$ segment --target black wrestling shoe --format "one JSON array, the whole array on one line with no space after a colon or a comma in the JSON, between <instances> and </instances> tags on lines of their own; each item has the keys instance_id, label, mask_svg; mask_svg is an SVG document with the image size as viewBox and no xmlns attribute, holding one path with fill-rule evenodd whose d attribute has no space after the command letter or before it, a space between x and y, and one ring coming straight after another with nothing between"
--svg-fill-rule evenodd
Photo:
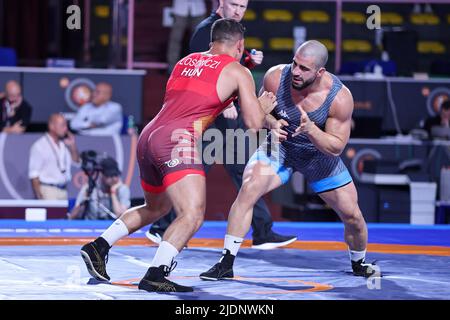
<instances>
[{"instance_id":1,"label":"black wrestling shoe","mask_svg":"<svg viewBox=\"0 0 450 320\"><path fill-rule=\"evenodd\" d=\"M168 266L162 265L158 267L150 267L144 277L140 282L138 286L139 290L144 290L150 292L192 292L194 291L192 287L185 286L179 285L165 278L165 277L169 276L170 272L174 269L177 263L173 261L170 268Z\"/></svg>"},{"instance_id":2,"label":"black wrestling shoe","mask_svg":"<svg viewBox=\"0 0 450 320\"><path fill-rule=\"evenodd\" d=\"M202 280L213 281L232 279L234 277L233 270L232 266L233 266L235 256L231 255L230 250L224 249L225 253L222 258L220 262L216 264L206 272L200 274L199 276Z\"/></svg>"},{"instance_id":3,"label":"black wrestling shoe","mask_svg":"<svg viewBox=\"0 0 450 320\"><path fill-rule=\"evenodd\" d=\"M374 262L370 264L365 263L364 259L362 259L356 262L351 260L353 273L356 276L362 276L367 278L375 275L380 276L381 276L379 269Z\"/></svg>"},{"instance_id":4,"label":"black wrestling shoe","mask_svg":"<svg viewBox=\"0 0 450 320\"><path fill-rule=\"evenodd\" d=\"M265 238L257 238L253 239L252 247L253 249L268 250L274 249L280 247L285 246L297 240L297 236L286 236L278 234L274 232L272 232Z\"/></svg>"},{"instance_id":5,"label":"black wrestling shoe","mask_svg":"<svg viewBox=\"0 0 450 320\"><path fill-rule=\"evenodd\" d=\"M98 239L83 246L81 249L80 253L84 261L91 276L100 281L109 281L110 278L106 271L106 265L108 261L108 256L109 246L107 242L102 238L98 238Z\"/></svg>"}]
</instances>

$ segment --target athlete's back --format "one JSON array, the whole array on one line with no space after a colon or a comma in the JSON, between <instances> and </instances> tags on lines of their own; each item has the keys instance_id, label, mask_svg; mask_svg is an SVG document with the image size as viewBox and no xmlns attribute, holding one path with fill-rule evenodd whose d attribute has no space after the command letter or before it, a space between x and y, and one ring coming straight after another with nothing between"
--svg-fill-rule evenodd
<instances>
[{"instance_id":1,"label":"athlete's back","mask_svg":"<svg viewBox=\"0 0 450 320\"><path fill-rule=\"evenodd\" d=\"M275 95L266 92L260 99L256 97L254 80L249 70L239 64L244 48L243 27L232 19L221 19L216 22L211 32L212 41L210 51L191 54L180 60L175 66L167 83L163 107L156 117L145 127L139 138L137 149L137 155L143 188L150 193L164 192L165 188L189 174L204 174L202 163L202 157L199 153L199 138L209 125L230 103L237 95L240 101L243 120L250 129L261 129L266 114L272 111L275 105Z\"/></svg>"},{"instance_id":2,"label":"athlete's back","mask_svg":"<svg viewBox=\"0 0 450 320\"><path fill-rule=\"evenodd\" d=\"M155 129L162 125L172 126L175 124L180 128L188 130L190 133L196 135L201 134L198 130L203 131L212 120L232 101L233 97L223 102L220 99L217 92L217 82L222 71L229 63L236 61L233 57L224 54L220 55L212 55L204 53L193 53L182 59L177 63L167 83L164 101L163 108L149 125L150 129ZM202 127L197 127L200 123Z\"/></svg>"}]
</instances>

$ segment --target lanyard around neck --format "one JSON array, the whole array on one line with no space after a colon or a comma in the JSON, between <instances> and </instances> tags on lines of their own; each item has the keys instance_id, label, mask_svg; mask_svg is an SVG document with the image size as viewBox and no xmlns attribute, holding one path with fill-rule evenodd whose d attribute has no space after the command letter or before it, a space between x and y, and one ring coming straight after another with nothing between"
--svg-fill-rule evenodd
<instances>
[{"instance_id":1,"label":"lanyard around neck","mask_svg":"<svg viewBox=\"0 0 450 320\"><path fill-rule=\"evenodd\" d=\"M58 154L58 152L50 139L48 135L46 135L46 138L56 159L57 164L58 168L62 174L64 174L66 173L66 169L65 167L67 154L64 149L64 161L63 159L64 164L63 166L60 162L60 158Z\"/></svg>"}]
</instances>

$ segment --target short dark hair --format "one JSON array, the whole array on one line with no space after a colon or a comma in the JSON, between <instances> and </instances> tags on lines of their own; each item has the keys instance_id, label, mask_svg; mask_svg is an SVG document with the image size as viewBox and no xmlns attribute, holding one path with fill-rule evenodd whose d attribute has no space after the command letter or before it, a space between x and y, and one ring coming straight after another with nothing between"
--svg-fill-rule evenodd
<instances>
[{"instance_id":1,"label":"short dark hair","mask_svg":"<svg viewBox=\"0 0 450 320\"><path fill-rule=\"evenodd\" d=\"M445 100L447 101L442 102L440 109L441 107L441 110L449 110L450 108L450 100Z\"/></svg>"},{"instance_id":2,"label":"short dark hair","mask_svg":"<svg viewBox=\"0 0 450 320\"><path fill-rule=\"evenodd\" d=\"M116 160L115 159L111 157L107 157L100 162L101 170L104 176L109 177L113 177L120 176L121 174L119 167L118 169L118 164Z\"/></svg>"},{"instance_id":3,"label":"short dark hair","mask_svg":"<svg viewBox=\"0 0 450 320\"><path fill-rule=\"evenodd\" d=\"M222 42L231 41L235 42L239 40L243 39L245 30L244 26L240 23L232 19L224 18L217 20L213 23L211 31L211 42Z\"/></svg>"}]
</instances>

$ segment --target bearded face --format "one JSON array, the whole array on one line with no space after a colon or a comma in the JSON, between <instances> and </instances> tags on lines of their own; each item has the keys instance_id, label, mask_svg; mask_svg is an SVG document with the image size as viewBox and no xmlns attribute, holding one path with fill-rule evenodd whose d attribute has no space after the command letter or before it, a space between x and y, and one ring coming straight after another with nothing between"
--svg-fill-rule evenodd
<instances>
[{"instance_id":1,"label":"bearded face","mask_svg":"<svg viewBox=\"0 0 450 320\"><path fill-rule=\"evenodd\" d=\"M292 76L292 82L291 80L292 88L299 91L304 89L314 83L317 78L317 74L314 75L307 79L306 79L300 76Z\"/></svg>"},{"instance_id":2,"label":"bearded face","mask_svg":"<svg viewBox=\"0 0 450 320\"><path fill-rule=\"evenodd\" d=\"M313 58L311 57L296 56L293 60L291 67L291 84L293 89L298 90L302 90L314 83L318 76L318 71Z\"/></svg>"}]
</instances>

